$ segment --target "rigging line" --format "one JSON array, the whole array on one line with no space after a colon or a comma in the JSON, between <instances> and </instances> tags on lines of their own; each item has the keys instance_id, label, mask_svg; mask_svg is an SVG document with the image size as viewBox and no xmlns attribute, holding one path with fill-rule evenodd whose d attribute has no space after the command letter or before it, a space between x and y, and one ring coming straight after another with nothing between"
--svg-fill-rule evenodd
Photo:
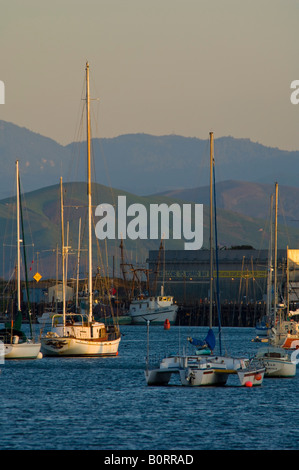
<instances>
[{"instance_id":1,"label":"rigging line","mask_svg":"<svg viewBox=\"0 0 299 470\"><path fill-rule=\"evenodd\" d=\"M112 184L106 157L103 146L103 139L99 137L97 140L97 142L99 150L99 154L101 157L102 161L104 165L106 178L108 183L106 186L108 186L110 190L112 199L114 205L116 204L116 200L115 193L114 189L112 188ZM96 117L95 116L96 127L95 125L97 134L95 135L99 135L98 127L98 121Z\"/></svg>"},{"instance_id":2,"label":"rigging line","mask_svg":"<svg viewBox=\"0 0 299 470\"><path fill-rule=\"evenodd\" d=\"M285 216L285 212L283 203L283 199L281 198L281 194L279 194L280 198L279 201L279 205L283 216L284 224L285 231L288 242L287 244L290 246L291 242L289 230L289 228L286 222ZM279 189L278 190L279 192Z\"/></svg>"},{"instance_id":3,"label":"rigging line","mask_svg":"<svg viewBox=\"0 0 299 470\"><path fill-rule=\"evenodd\" d=\"M77 165L75 169L76 171L74 176L76 177L78 174L79 157L80 153L80 148L82 140L83 132L83 123L84 119L83 116L85 112L85 98L83 98L85 90L85 77L82 82L81 97L78 107L76 115L77 115L77 121L75 127L73 138L72 142L70 143L71 149L71 163L74 160L75 152L78 148ZM66 177L68 182L71 182L72 172L74 169L74 165L70 164L68 170ZM84 102L82 106L82 101Z\"/></svg>"},{"instance_id":4,"label":"rigging line","mask_svg":"<svg viewBox=\"0 0 299 470\"><path fill-rule=\"evenodd\" d=\"M67 182L76 181L80 181L80 177L78 175L79 171L82 152L82 144L84 132L84 111L85 107L83 104L81 114L80 125L77 131L77 136L74 141L71 147L71 160L68 171L67 178Z\"/></svg>"},{"instance_id":5,"label":"rigging line","mask_svg":"<svg viewBox=\"0 0 299 470\"><path fill-rule=\"evenodd\" d=\"M217 221L216 200L215 175L215 165L214 156L213 159L213 176L214 198L214 220L215 242L215 246L216 266L216 270L217 274L216 281L216 294L218 315L219 331L219 336L220 354L222 354L222 349L221 328L222 330L221 323L221 313L220 296L219 275L218 249L218 244L217 225Z\"/></svg>"}]
</instances>

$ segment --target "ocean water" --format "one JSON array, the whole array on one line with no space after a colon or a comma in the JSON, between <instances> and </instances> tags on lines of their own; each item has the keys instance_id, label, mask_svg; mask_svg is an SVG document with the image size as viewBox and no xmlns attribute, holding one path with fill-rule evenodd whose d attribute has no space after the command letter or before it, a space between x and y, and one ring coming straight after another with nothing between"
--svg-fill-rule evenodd
<instances>
[{"instance_id":1,"label":"ocean water","mask_svg":"<svg viewBox=\"0 0 299 470\"><path fill-rule=\"evenodd\" d=\"M236 377L232 376L225 387L184 388L175 382L167 387L150 387L146 385L144 373L147 350L147 326L128 326L121 326L122 335L118 356L111 358L47 358L31 361L6 361L0 367L0 450L89 450L132 451L147 450L158 451L227 450L294 450L299 448L298 397L299 384L298 367L296 377L287 379L265 378L262 386L250 388L240 387ZM187 336L204 337L208 328L188 327L173 327L165 331L162 326L150 327L150 354L153 359L181 350L187 343ZM252 355L259 345L251 342L256 332L251 328L223 328L223 350L231 354Z\"/></svg>"}]
</instances>

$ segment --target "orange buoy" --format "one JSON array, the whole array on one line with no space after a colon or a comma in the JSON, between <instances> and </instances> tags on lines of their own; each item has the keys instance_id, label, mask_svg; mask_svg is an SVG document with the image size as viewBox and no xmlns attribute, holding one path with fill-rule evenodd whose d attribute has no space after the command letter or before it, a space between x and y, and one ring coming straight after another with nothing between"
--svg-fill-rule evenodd
<instances>
[{"instance_id":1,"label":"orange buoy","mask_svg":"<svg viewBox=\"0 0 299 470\"><path fill-rule=\"evenodd\" d=\"M253 385L251 381L247 381L245 384L246 387L252 387Z\"/></svg>"},{"instance_id":2,"label":"orange buoy","mask_svg":"<svg viewBox=\"0 0 299 470\"><path fill-rule=\"evenodd\" d=\"M261 374L256 374L255 377L256 380L258 381L262 379L262 378Z\"/></svg>"},{"instance_id":3,"label":"orange buoy","mask_svg":"<svg viewBox=\"0 0 299 470\"><path fill-rule=\"evenodd\" d=\"M170 323L168 319L166 319L164 323L164 329L170 329Z\"/></svg>"}]
</instances>

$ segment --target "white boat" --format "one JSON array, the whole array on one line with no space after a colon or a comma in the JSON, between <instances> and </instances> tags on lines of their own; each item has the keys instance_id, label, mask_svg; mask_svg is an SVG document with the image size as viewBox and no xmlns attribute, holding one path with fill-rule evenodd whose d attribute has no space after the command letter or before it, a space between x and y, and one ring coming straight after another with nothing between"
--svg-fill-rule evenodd
<instances>
[{"instance_id":1,"label":"white boat","mask_svg":"<svg viewBox=\"0 0 299 470\"><path fill-rule=\"evenodd\" d=\"M109 326L105 327L104 323L94 321L93 316L92 264L92 205L91 182L91 165L90 146L91 142L90 133L90 110L89 81L89 65L87 61L86 66L86 96L87 118L87 157L88 179L87 185L88 203L88 315L68 314L65 310L65 256L66 248L64 242L63 198L62 179L61 180L61 211L62 255L63 297L63 311L62 315L54 315L52 319L52 326L51 331L41 338L43 353L48 356L73 356L78 357L89 356L114 356L118 354L118 348L121 337L118 326Z\"/></svg>"},{"instance_id":2,"label":"white boat","mask_svg":"<svg viewBox=\"0 0 299 470\"><path fill-rule=\"evenodd\" d=\"M153 324L163 324L168 319L170 324L175 324L176 319L177 315L178 307L174 302L173 296L160 295L155 297L145 297L141 296L132 300L130 306L129 311L129 315L131 316L133 324L144 324L145 321L149 320Z\"/></svg>"},{"instance_id":3,"label":"white boat","mask_svg":"<svg viewBox=\"0 0 299 470\"><path fill-rule=\"evenodd\" d=\"M104 323L92 321L91 323L85 315L74 313L66 313L64 322L64 314L54 314L52 320L52 329L42 339L42 349L45 356L86 356L90 357L99 356L114 356L118 354L118 347L120 340L119 331L117 327L111 326L106 327Z\"/></svg>"},{"instance_id":4,"label":"white boat","mask_svg":"<svg viewBox=\"0 0 299 470\"><path fill-rule=\"evenodd\" d=\"M42 357L41 351L41 343L34 340L32 332L31 316L29 308L30 339L25 334L21 329L22 320L21 303L20 267L21 263L20 245L21 241L20 232L20 218L21 214L20 193L20 187L19 168L18 161L16 161L16 171L17 205L17 319L6 323L4 328L0 330L0 343L1 341L0 355L5 359L36 359ZM23 234L23 244L25 247L24 234ZM27 296L28 305L29 303L29 297ZM26 269L26 259L25 261L25 271ZM27 284L27 272L26 274L26 282Z\"/></svg>"},{"instance_id":5,"label":"white boat","mask_svg":"<svg viewBox=\"0 0 299 470\"><path fill-rule=\"evenodd\" d=\"M292 377L296 375L296 364L291 361L287 353L284 349L270 346L266 347L263 347L259 349L255 356L255 358L263 364L265 368L265 377Z\"/></svg>"},{"instance_id":6,"label":"white boat","mask_svg":"<svg viewBox=\"0 0 299 470\"><path fill-rule=\"evenodd\" d=\"M35 342L27 338L25 339L18 335L19 334L15 334L11 337L11 341L5 341L0 349L0 355L3 355L5 359L35 359L42 358L41 349L41 343Z\"/></svg>"}]
</instances>

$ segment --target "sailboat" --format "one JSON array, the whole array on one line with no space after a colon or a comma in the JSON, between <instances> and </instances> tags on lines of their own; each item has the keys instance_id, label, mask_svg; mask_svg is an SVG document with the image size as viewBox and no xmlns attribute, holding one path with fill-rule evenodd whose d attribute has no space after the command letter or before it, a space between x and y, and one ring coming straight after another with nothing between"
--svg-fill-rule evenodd
<instances>
[{"instance_id":1,"label":"sailboat","mask_svg":"<svg viewBox=\"0 0 299 470\"><path fill-rule=\"evenodd\" d=\"M92 230L91 226L92 218L91 168L91 160L90 151L91 147L90 126L90 107L89 84L89 64L87 61L86 66L86 87L87 131L87 157L88 179L87 183L88 205L88 310L87 314L81 313L66 313L65 300L65 256L66 248L64 244L63 192L61 178L61 222L62 244L63 296L63 313L53 315L52 320L52 328L45 336L41 338L42 344L42 350L45 356L67 356L80 357L117 356L119 344L121 337L119 329L117 325L106 326L101 322L94 321L93 314L92 264Z\"/></svg>"},{"instance_id":2,"label":"sailboat","mask_svg":"<svg viewBox=\"0 0 299 470\"><path fill-rule=\"evenodd\" d=\"M22 329L21 292L20 270L21 260L20 246L21 242L20 233L20 218L22 221L22 210L20 202L21 197L20 192L19 161L16 161L16 183L17 205L17 313L15 321L13 319L5 324L5 328L0 330L1 351L0 352L4 359L36 359L42 357L41 351L41 343L37 342L33 339L30 307L29 310L30 338L28 338ZM25 255L25 246L23 224L22 223L24 255ZM26 257L24 256L25 262L26 286L27 284L27 274ZM27 302L29 305L29 300L28 291L27 292Z\"/></svg>"},{"instance_id":3,"label":"sailboat","mask_svg":"<svg viewBox=\"0 0 299 470\"><path fill-rule=\"evenodd\" d=\"M241 385L244 386L249 383L252 385L262 385L265 369L255 362L243 357L234 358L229 356L223 356L221 349L221 331L220 314L219 317L219 333L220 355L216 355L212 352L216 344L216 340L212 325L213 293L213 185L214 166L213 147L213 133L210 131L210 242L210 296L209 319L209 330L204 340L196 340L188 337L188 341L198 349L194 354L190 355L183 354L170 356L163 359L158 368L149 370L149 352L147 356L147 364L145 374L146 380L148 385L167 385L173 373L179 374L182 385L191 387L225 385L230 374L237 374ZM218 293L217 298L218 310L220 309L219 286L217 286ZM216 237L216 248L217 246L217 235ZM217 264L217 274L218 272L218 262Z\"/></svg>"},{"instance_id":4,"label":"sailboat","mask_svg":"<svg viewBox=\"0 0 299 470\"><path fill-rule=\"evenodd\" d=\"M264 347L259 348L257 354L256 352L255 358L260 361L265 367L265 377L294 377L296 374L296 363L291 360L286 350L285 349L268 345Z\"/></svg>"},{"instance_id":5,"label":"sailboat","mask_svg":"<svg viewBox=\"0 0 299 470\"><path fill-rule=\"evenodd\" d=\"M285 318L284 305L279 305L278 302L277 275L277 219L278 197L278 183L275 183L275 246L274 275L274 326L271 331L269 341L272 346L280 347L285 349L296 350L299 346L299 323Z\"/></svg>"}]
</instances>

